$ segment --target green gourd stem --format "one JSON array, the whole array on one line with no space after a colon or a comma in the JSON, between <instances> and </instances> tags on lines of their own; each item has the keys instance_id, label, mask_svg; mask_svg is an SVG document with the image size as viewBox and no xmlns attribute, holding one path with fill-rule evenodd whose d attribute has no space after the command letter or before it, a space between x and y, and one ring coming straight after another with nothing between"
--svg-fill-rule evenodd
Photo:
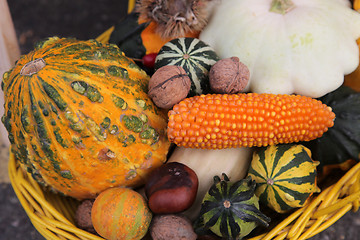
<instances>
[{"instance_id":1,"label":"green gourd stem","mask_svg":"<svg viewBox=\"0 0 360 240\"><path fill-rule=\"evenodd\" d=\"M38 72L43 68L47 65L46 64L45 61L41 58L34 59L36 60L31 61L24 65L20 72L20 75L25 76L30 76Z\"/></svg>"},{"instance_id":2,"label":"green gourd stem","mask_svg":"<svg viewBox=\"0 0 360 240\"><path fill-rule=\"evenodd\" d=\"M273 0L271 4L270 11L276 13L283 14L283 15L292 10L295 6L295 5L292 0Z\"/></svg>"}]
</instances>

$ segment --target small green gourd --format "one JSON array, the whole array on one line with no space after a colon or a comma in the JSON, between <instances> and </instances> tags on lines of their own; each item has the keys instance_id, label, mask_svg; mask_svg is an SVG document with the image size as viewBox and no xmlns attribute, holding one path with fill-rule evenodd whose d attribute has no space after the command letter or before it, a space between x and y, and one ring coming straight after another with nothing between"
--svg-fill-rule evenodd
<instances>
[{"instance_id":1,"label":"small green gourd","mask_svg":"<svg viewBox=\"0 0 360 240\"><path fill-rule=\"evenodd\" d=\"M206 194L202 203L199 217L195 222L195 231L200 235L205 233L209 230L219 236L226 239L240 239L247 235L259 225L267 227L270 219L259 210L259 205L258 198L255 194L256 183L250 177L234 182L230 182L229 178L223 173L223 179L217 176L214 177L214 183Z\"/></svg>"},{"instance_id":2,"label":"small green gourd","mask_svg":"<svg viewBox=\"0 0 360 240\"><path fill-rule=\"evenodd\" d=\"M188 96L192 96L211 93L209 78L209 72L211 67L220 59L214 50L204 42L196 38L184 37L182 38L177 38L170 41L163 45L158 54L155 60L155 70L167 65L181 66L189 76L191 80L191 88Z\"/></svg>"}]
</instances>

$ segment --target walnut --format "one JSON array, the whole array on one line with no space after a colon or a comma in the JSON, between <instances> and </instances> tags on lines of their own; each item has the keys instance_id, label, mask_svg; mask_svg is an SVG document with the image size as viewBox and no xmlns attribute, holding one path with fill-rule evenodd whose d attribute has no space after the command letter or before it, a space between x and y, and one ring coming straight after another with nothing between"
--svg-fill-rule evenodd
<instances>
[{"instance_id":1,"label":"walnut","mask_svg":"<svg viewBox=\"0 0 360 240\"><path fill-rule=\"evenodd\" d=\"M79 228L87 231L92 233L96 233L96 232L93 226L91 218L91 211L93 204L94 200L93 199L89 200L83 200L77 208L75 215L75 220L76 224Z\"/></svg>"},{"instance_id":2,"label":"walnut","mask_svg":"<svg viewBox=\"0 0 360 240\"><path fill-rule=\"evenodd\" d=\"M149 88L148 95L159 108L170 109L176 104L185 98L186 98L190 90L191 85L191 81L184 69L180 66L167 65L160 68L153 74L149 82Z\"/></svg>"},{"instance_id":3,"label":"walnut","mask_svg":"<svg viewBox=\"0 0 360 240\"><path fill-rule=\"evenodd\" d=\"M185 217L180 215L170 214L168 215L157 215L153 218L150 229L150 233L153 240L184 240L182 239L191 240L196 240L198 235L194 232L191 221Z\"/></svg>"},{"instance_id":4,"label":"walnut","mask_svg":"<svg viewBox=\"0 0 360 240\"><path fill-rule=\"evenodd\" d=\"M247 66L240 62L238 57L232 57L228 58L222 59L215 63L211 68L209 74L210 87L215 93L230 94L241 92L245 88L248 83L250 75L249 68L248 70Z\"/></svg>"}]
</instances>

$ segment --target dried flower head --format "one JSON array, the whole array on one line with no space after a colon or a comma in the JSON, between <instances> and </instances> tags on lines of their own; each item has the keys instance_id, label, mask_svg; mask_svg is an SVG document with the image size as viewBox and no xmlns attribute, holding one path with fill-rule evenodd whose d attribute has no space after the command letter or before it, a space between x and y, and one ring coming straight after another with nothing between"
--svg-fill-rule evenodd
<instances>
[{"instance_id":1,"label":"dried flower head","mask_svg":"<svg viewBox=\"0 0 360 240\"><path fill-rule=\"evenodd\" d=\"M172 38L183 37L187 33L201 31L207 23L211 10L217 0L139 0L135 10L139 13L139 18L145 21L154 21L158 24L156 31L162 38Z\"/></svg>"}]
</instances>

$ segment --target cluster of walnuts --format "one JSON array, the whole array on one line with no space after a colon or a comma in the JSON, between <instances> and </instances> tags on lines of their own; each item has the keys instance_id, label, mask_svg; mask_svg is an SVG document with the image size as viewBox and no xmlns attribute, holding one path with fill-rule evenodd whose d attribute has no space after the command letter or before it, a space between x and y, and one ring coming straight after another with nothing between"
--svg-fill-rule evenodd
<instances>
[{"instance_id":1,"label":"cluster of walnuts","mask_svg":"<svg viewBox=\"0 0 360 240\"><path fill-rule=\"evenodd\" d=\"M191 79L181 66L169 65L160 68L153 74L149 82L149 89L148 94L149 96L159 108L166 109L171 109L176 104L188 96L191 86ZM250 77L250 72L246 65L241 62L238 57L231 57L222 59L215 63L211 68L209 72L209 81L211 89L213 93L226 94L234 94L243 91L247 85Z\"/></svg>"}]
</instances>

